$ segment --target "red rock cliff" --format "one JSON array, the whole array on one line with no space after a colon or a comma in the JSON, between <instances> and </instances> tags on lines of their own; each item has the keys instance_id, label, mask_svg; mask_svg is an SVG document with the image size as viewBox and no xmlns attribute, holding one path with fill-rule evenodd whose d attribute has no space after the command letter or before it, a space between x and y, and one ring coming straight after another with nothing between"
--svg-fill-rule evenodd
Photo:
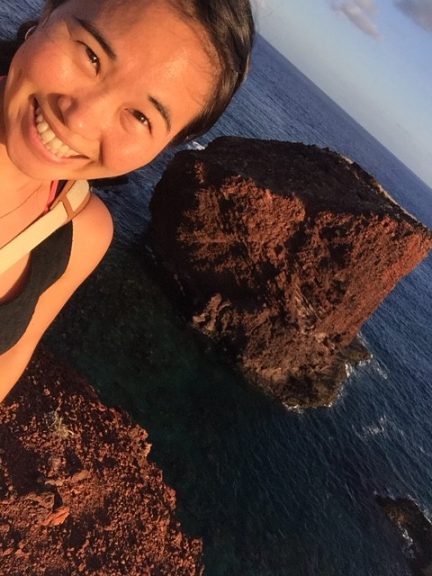
<instances>
[{"instance_id":1,"label":"red rock cliff","mask_svg":"<svg viewBox=\"0 0 432 576\"><path fill-rule=\"evenodd\" d=\"M151 241L157 256L188 298L191 317L198 328L221 344L233 355L245 374L267 391L291 405L317 405L331 403L338 391L338 382L344 374L345 357L361 326L401 278L408 273L425 257L432 245L431 233L396 204L373 178L357 165L330 151L295 143L226 137L215 140L205 151L184 151L175 156L157 187L151 205L152 216Z\"/></svg>"}]
</instances>

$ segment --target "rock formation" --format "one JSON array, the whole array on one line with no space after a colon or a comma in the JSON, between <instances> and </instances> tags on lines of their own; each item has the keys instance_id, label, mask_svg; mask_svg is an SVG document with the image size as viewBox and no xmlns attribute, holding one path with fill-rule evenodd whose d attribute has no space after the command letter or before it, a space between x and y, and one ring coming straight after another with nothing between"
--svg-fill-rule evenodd
<instances>
[{"instance_id":1,"label":"rock formation","mask_svg":"<svg viewBox=\"0 0 432 576\"><path fill-rule=\"evenodd\" d=\"M183 151L176 155L157 186L151 205L152 219L150 242L157 259L162 262L167 275L181 289L188 312L196 327L224 348L250 380L289 405L313 406L330 404L338 394L348 358L360 359L366 356L355 340L361 326L401 278L413 269L432 248L432 234L396 204L373 178L358 165L330 151L295 143L224 137L214 141L204 151Z\"/></svg>"},{"instance_id":2,"label":"rock formation","mask_svg":"<svg viewBox=\"0 0 432 576\"><path fill-rule=\"evenodd\" d=\"M399 530L404 539L404 547L407 559L412 571L413 576L428 576L432 575L432 524L424 515L416 503L409 499L405 498L394 499L386 497L376 496L376 501L390 520Z\"/></svg>"},{"instance_id":3,"label":"rock formation","mask_svg":"<svg viewBox=\"0 0 432 576\"><path fill-rule=\"evenodd\" d=\"M201 541L185 535L175 517L175 492L164 483L161 470L147 459L151 448L145 430L133 424L125 413L102 404L91 387L68 368L60 365L49 354L39 352L36 360L0 408L0 574L11 576L62 576L66 575L101 576L148 576L158 574L162 576L197 576L203 573Z\"/></svg>"}]
</instances>

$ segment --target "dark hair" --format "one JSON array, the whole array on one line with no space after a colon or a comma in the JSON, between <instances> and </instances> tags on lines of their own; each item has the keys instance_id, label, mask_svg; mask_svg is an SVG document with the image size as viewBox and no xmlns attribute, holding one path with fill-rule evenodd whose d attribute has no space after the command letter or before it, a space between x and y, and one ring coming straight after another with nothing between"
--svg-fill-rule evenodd
<instances>
[{"instance_id":1,"label":"dark hair","mask_svg":"<svg viewBox=\"0 0 432 576\"><path fill-rule=\"evenodd\" d=\"M16 52L21 44L24 42L27 31L34 26L38 22L27 22L21 25L16 35L15 39L6 40L2 39L0 41L0 76L7 75L11 61Z\"/></svg>"},{"instance_id":2,"label":"dark hair","mask_svg":"<svg viewBox=\"0 0 432 576\"><path fill-rule=\"evenodd\" d=\"M201 114L185 127L174 139L174 144L196 137L208 131L225 110L234 95L244 80L249 69L251 54L255 33L253 17L249 0L180 0L181 8L200 23L206 30L213 48L216 52L220 69L213 98L208 102ZM178 1L174 3L178 5Z\"/></svg>"},{"instance_id":3,"label":"dark hair","mask_svg":"<svg viewBox=\"0 0 432 576\"><path fill-rule=\"evenodd\" d=\"M207 33L218 60L219 72L213 96L207 103L203 111L175 136L171 144L176 145L186 140L190 140L207 132L222 114L245 78L248 71L255 32L250 0L170 0L173 6L186 18L194 18L203 26ZM32 22L21 26L15 41L2 41L0 45L0 67L2 74L6 73L10 62L15 52L23 41L26 31L36 23ZM68 0L46 0L42 17L47 17L52 11Z\"/></svg>"}]
</instances>

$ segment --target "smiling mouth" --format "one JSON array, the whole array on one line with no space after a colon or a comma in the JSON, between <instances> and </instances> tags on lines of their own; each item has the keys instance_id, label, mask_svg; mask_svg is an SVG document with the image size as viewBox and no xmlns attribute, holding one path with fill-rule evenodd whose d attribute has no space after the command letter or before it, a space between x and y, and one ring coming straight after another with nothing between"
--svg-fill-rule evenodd
<instances>
[{"instance_id":1,"label":"smiling mouth","mask_svg":"<svg viewBox=\"0 0 432 576\"><path fill-rule=\"evenodd\" d=\"M35 124L37 132L42 143L47 150L59 158L68 158L80 156L79 152L75 151L57 137L44 117L41 109L37 102L35 104Z\"/></svg>"}]
</instances>

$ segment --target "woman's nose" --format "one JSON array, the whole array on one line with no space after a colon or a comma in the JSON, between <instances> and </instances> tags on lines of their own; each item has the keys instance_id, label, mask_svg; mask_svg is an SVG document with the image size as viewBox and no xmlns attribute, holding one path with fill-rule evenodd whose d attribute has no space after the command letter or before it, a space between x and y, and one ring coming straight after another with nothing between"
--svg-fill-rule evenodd
<instances>
[{"instance_id":1,"label":"woman's nose","mask_svg":"<svg viewBox=\"0 0 432 576\"><path fill-rule=\"evenodd\" d=\"M109 116L107 109L107 102L103 95L82 94L77 96L59 95L57 104L63 123L73 132L90 140L98 138L107 123Z\"/></svg>"}]
</instances>

